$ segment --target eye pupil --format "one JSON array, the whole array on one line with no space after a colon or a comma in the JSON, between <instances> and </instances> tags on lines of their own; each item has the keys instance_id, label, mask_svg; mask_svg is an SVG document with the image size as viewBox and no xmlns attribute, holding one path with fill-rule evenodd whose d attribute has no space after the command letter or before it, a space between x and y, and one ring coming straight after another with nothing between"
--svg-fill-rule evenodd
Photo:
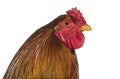
<instances>
[{"instance_id":1,"label":"eye pupil","mask_svg":"<svg viewBox=\"0 0 120 79\"><path fill-rule=\"evenodd\" d=\"M69 25L69 22L65 22L65 25Z\"/></svg>"}]
</instances>

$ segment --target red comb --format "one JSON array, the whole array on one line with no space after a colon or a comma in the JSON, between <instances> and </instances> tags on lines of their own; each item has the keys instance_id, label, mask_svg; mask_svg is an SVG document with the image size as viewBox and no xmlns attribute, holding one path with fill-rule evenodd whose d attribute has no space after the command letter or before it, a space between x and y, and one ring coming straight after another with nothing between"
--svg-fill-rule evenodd
<instances>
[{"instance_id":1,"label":"red comb","mask_svg":"<svg viewBox=\"0 0 120 79\"><path fill-rule=\"evenodd\" d=\"M83 19L85 18L83 17L81 12L79 11L81 10L77 10L76 6L75 8L71 8L73 9L67 11L66 13L71 16L78 21L82 21L82 23L86 23L87 22Z\"/></svg>"}]
</instances>

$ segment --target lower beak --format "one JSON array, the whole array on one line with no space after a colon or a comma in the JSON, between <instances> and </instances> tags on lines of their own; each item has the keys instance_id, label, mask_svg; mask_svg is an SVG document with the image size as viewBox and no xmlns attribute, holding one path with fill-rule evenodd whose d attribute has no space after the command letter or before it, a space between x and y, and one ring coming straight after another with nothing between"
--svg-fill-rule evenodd
<instances>
[{"instance_id":1,"label":"lower beak","mask_svg":"<svg viewBox=\"0 0 120 79\"><path fill-rule=\"evenodd\" d=\"M80 26L80 30L85 31L91 31L93 29L87 24L83 25L81 28Z\"/></svg>"}]
</instances>

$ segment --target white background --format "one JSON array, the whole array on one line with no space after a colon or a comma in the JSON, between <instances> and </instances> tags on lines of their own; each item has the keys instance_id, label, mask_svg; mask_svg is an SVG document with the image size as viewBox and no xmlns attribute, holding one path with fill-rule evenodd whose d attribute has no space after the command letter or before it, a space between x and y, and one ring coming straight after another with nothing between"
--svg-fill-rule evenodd
<instances>
[{"instance_id":1,"label":"white background","mask_svg":"<svg viewBox=\"0 0 120 79\"><path fill-rule=\"evenodd\" d=\"M65 11L72 8L73 7L78 7L78 9L80 9L84 16L87 22L91 26L93 30L89 32L84 32L86 38L84 46L76 51L78 58L79 62L80 74L80 79L120 79L120 7L119 0L40 0L0 0L0 79L2 79L3 76L8 66L14 55L18 50L24 42L35 30L44 25L48 23L55 18L60 15L65 13Z\"/></svg>"}]
</instances>

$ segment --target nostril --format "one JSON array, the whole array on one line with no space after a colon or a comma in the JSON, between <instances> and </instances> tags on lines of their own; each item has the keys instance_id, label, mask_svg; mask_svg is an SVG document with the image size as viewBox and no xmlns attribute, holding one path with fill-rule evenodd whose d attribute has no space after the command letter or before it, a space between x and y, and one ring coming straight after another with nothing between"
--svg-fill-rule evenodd
<instances>
[{"instance_id":1,"label":"nostril","mask_svg":"<svg viewBox=\"0 0 120 79\"><path fill-rule=\"evenodd\" d=\"M61 27L60 26L56 26L54 27L55 31L57 31L61 30Z\"/></svg>"}]
</instances>

